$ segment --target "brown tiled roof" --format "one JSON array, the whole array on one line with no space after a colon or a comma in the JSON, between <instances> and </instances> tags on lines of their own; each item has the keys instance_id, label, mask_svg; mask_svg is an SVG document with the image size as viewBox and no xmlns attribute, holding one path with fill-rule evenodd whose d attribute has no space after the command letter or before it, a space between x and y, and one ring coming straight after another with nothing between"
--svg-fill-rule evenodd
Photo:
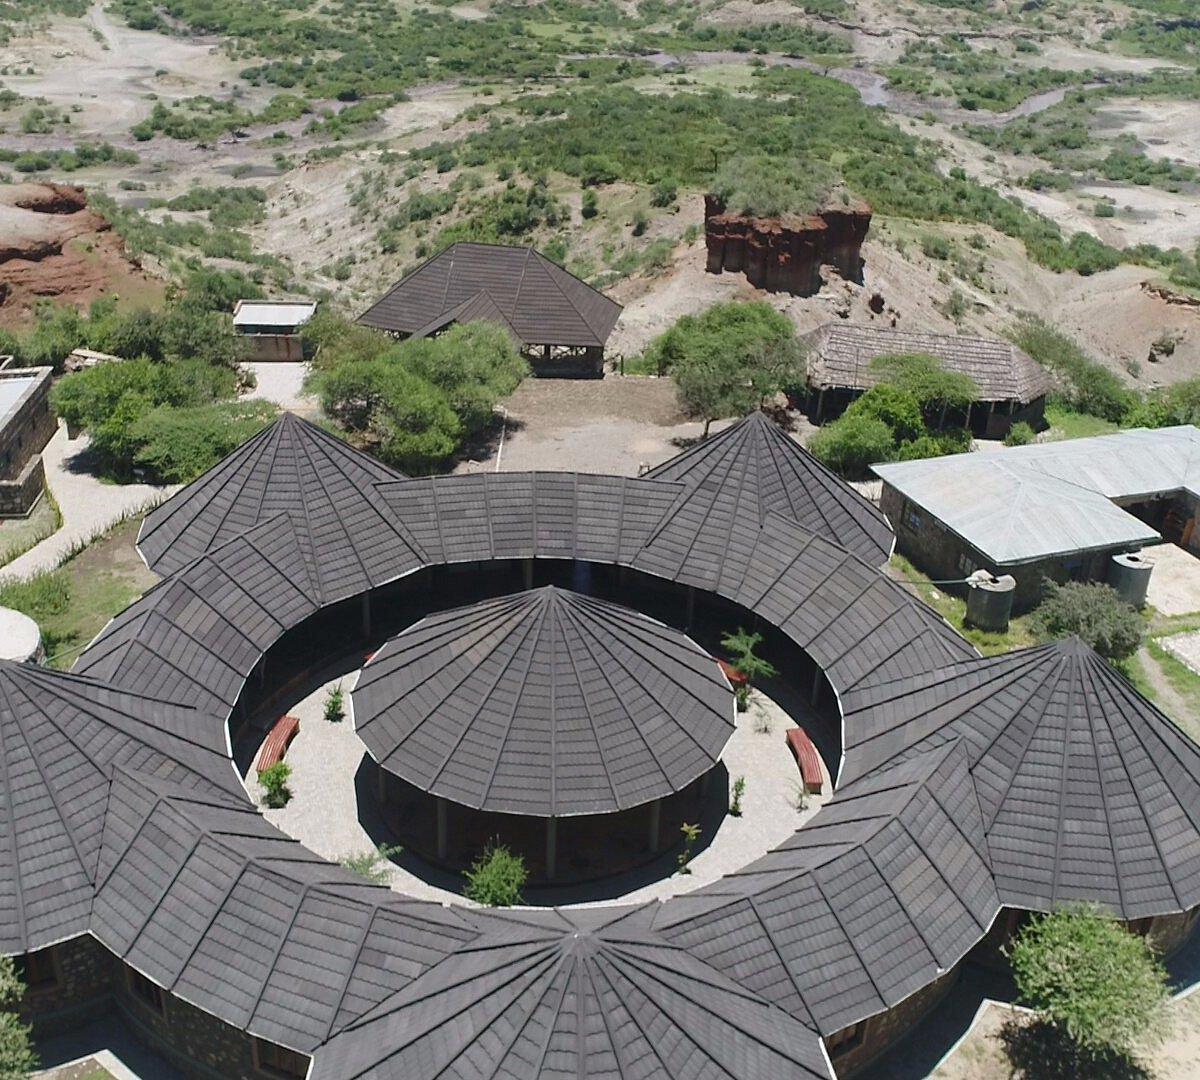
<instances>
[{"instance_id":1,"label":"brown tiled roof","mask_svg":"<svg viewBox=\"0 0 1200 1080\"><path fill-rule=\"evenodd\" d=\"M877 382L871 370L871 363L876 357L903 354L928 354L940 359L946 368L970 376L978 387L981 400L1030 402L1050 391L1053 385L1049 373L1015 345L1005 341L962 336L903 331L885 327L830 322L807 336L809 346L808 383L816 389L846 388L867 389Z\"/></svg>"},{"instance_id":2,"label":"brown tiled roof","mask_svg":"<svg viewBox=\"0 0 1200 1080\"><path fill-rule=\"evenodd\" d=\"M359 318L360 324L404 335L428 336L456 322L484 319L501 323L527 345L604 346L616 322L622 307L531 248L458 242L430 259L401 280Z\"/></svg>"}]
</instances>

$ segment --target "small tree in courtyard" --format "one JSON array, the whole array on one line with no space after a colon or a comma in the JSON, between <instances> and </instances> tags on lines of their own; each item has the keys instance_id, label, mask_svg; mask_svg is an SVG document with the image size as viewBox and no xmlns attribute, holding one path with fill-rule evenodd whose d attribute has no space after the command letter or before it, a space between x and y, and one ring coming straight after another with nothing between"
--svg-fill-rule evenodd
<instances>
[{"instance_id":1,"label":"small tree in courtyard","mask_svg":"<svg viewBox=\"0 0 1200 1080\"><path fill-rule=\"evenodd\" d=\"M16 1010L24 994L24 988L11 957L0 957L0 1077L4 1080L15 1080L29 1076L39 1063L31 1045L29 1027L21 1022Z\"/></svg>"},{"instance_id":2,"label":"small tree in courtyard","mask_svg":"<svg viewBox=\"0 0 1200 1080\"><path fill-rule=\"evenodd\" d=\"M758 655L756 651L763 639L763 634L756 632L748 632L740 626L737 631L726 633L721 640L722 648L728 651L733 667L751 683L757 680L776 676L779 672L771 663Z\"/></svg>"},{"instance_id":3,"label":"small tree in courtyard","mask_svg":"<svg viewBox=\"0 0 1200 1080\"><path fill-rule=\"evenodd\" d=\"M259 774L259 781L264 789L264 802L268 808L278 809L287 805L292 795L289 785L291 774L291 767L285 762L280 761L270 766Z\"/></svg>"},{"instance_id":4,"label":"small tree in courtyard","mask_svg":"<svg viewBox=\"0 0 1200 1080\"><path fill-rule=\"evenodd\" d=\"M1009 950L1014 977L1023 1000L1037 1011L1052 1028L1067 1039L1063 1051L1084 1058L1127 1057L1139 1048L1156 1044L1165 1036L1168 1027L1166 974L1148 941L1127 931L1115 919L1096 908L1074 908L1034 917L1021 931ZM1082 1063L1076 1075L1090 1075Z\"/></svg>"},{"instance_id":5,"label":"small tree in courtyard","mask_svg":"<svg viewBox=\"0 0 1200 1080\"><path fill-rule=\"evenodd\" d=\"M528 875L523 858L503 845L493 844L488 846L465 873L467 883L463 893L466 897L482 905L492 907L507 907L523 903L522 894Z\"/></svg>"},{"instance_id":6,"label":"small tree in courtyard","mask_svg":"<svg viewBox=\"0 0 1200 1080\"><path fill-rule=\"evenodd\" d=\"M1120 662L1132 656L1141 645L1144 631L1144 621L1136 610L1121 599L1112 587L1098 582L1070 582L1060 585L1049 583L1045 598L1034 612L1032 619L1034 630L1045 639L1059 639L1076 635L1102 656L1111 661Z\"/></svg>"}]
</instances>

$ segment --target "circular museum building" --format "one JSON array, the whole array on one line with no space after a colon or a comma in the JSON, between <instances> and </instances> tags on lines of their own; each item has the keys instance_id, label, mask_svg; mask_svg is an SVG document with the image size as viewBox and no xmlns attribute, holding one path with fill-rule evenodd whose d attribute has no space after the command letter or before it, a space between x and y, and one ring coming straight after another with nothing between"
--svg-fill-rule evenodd
<instances>
[{"instance_id":1,"label":"circular museum building","mask_svg":"<svg viewBox=\"0 0 1200 1080\"><path fill-rule=\"evenodd\" d=\"M430 616L388 641L363 669L352 695L354 725L378 768L377 787L387 823L405 846L439 863L461 869L492 841L504 844L522 855L534 880L574 881L627 869L673 843L683 822L698 819L702 795L735 726L735 696L719 664L685 635L633 610L549 585Z\"/></svg>"}]
</instances>

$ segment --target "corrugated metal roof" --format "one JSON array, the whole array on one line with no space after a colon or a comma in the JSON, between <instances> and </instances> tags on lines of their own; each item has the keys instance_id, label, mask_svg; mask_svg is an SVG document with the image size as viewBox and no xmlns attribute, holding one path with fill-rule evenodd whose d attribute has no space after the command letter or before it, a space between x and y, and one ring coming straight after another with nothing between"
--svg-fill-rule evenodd
<instances>
[{"instance_id":1,"label":"corrugated metal roof","mask_svg":"<svg viewBox=\"0 0 1200 1080\"><path fill-rule=\"evenodd\" d=\"M1138 429L1106 436L1031 445L987 454L960 455L872 466L879 477L1000 566L1056 556L1157 542L1162 536L1111 500L1135 500L1182 491L1200 494L1200 430L1190 425L1156 430Z\"/></svg>"},{"instance_id":2,"label":"corrugated metal roof","mask_svg":"<svg viewBox=\"0 0 1200 1080\"><path fill-rule=\"evenodd\" d=\"M621 306L531 248L461 242L437 254L403 278L357 320L364 325L404 335L429 335L455 322L478 318L498 320L526 345L604 346L622 310Z\"/></svg>"},{"instance_id":3,"label":"corrugated metal roof","mask_svg":"<svg viewBox=\"0 0 1200 1080\"><path fill-rule=\"evenodd\" d=\"M808 335L809 352L808 371L810 385L819 388L867 389L877 382L871 364L877 357L910 354L932 355L941 361L946 369L968 375L977 385L981 401L1016 401L1026 404L1050 392L1054 381L1045 369L1012 343L1000 340L899 330L892 327L831 322Z\"/></svg>"},{"instance_id":4,"label":"corrugated metal roof","mask_svg":"<svg viewBox=\"0 0 1200 1080\"><path fill-rule=\"evenodd\" d=\"M492 812L541 816L611 813L676 793L715 766L735 727L732 689L715 661L682 633L627 608L550 586L429 616L389 641L363 670L352 694L355 729L376 761L414 786L460 804Z\"/></svg>"},{"instance_id":5,"label":"corrugated metal roof","mask_svg":"<svg viewBox=\"0 0 1200 1080\"><path fill-rule=\"evenodd\" d=\"M233 318L235 327L254 326L271 326L284 330L301 327L309 321L315 313L317 306L316 302L300 301L266 301L238 300L235 306Z\"/></svg>"},{"instance_id":6,"label":"corrugated metal roof","mask_svg":"<svg viewBox=\"0 0 1200 1080\"><path fill-rule=\"evenodd\" d=\"M1107 663L1075 638L852 691L845 700L845 774L850 780L952 741L966 746L981 805L993 870L1003 903L1025 909L1050 910L1066 902L1099 902L1126 919L1188 910L1200 903L1200 748L1137 692Z\"/></svg>"}]
</instances>

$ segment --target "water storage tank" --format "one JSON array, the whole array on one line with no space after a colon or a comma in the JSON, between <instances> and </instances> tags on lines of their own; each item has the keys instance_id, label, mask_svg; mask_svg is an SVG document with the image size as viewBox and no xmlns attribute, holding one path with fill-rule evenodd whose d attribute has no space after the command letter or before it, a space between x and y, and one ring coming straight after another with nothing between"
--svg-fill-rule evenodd
<instances>
[{"instance_id":1,"label":"water storage tank","mask_svg":"<svg viewBox=\"0 0 1200 1080\"><path fill-rule=\"evenodd\" d=\"M995 576L985 570L977 570L967 580L968 587L966 617L966 623L981 630L993 632L1004 632L1008 628L1016 585L1016 581L1011 575Z\"/></svg>"},{"instance_id":2,"label":"water storage tank","mask_svg":"<svg viewBox=\"0 0 1200 1080\"><path fill-rule=\"evenodd\" d=\"M1154 562L1142 552L1120 554L1113 556L1109 565L1107 580L1123 600L1138 609L1144 608Z\"/></svg>"},{"instance_id":3,"label":"water storage tank","mask_svg":"<svg viewBox=\"0 0 1200 1080\"><path fill-rule=\"evenodd\" d=\"M19 662L32 661L39 663L45 659L39 628L35 621L22 613L8 608L0 608L0 660L7 660Z\"/></svg>"}]
</instances>

